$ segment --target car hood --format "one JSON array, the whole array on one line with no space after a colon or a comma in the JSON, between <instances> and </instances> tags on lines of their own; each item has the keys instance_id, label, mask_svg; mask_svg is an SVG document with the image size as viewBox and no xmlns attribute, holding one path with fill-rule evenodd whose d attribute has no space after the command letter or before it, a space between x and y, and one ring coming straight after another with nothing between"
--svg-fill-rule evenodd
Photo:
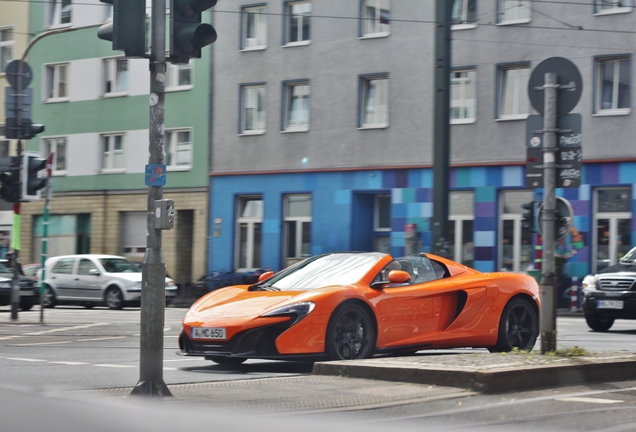
<instances>
[{"instance_id":1,"label":"car hood","mask_svg":"<svg viewBox=\"0 0 636 432\"><path fill-rule=\"evenodd\" d=\"M214 291L208 294L196 302L189 312L189 315L194 316L198 319L202 319L215 317L234 318L244 318L257 317L279 305L289 302L293 298L305 293L295 292L249 291L247 291L247 286L244 287L230 287Z\"/></svg>"},{"instance_id":2,"label":"car hood","mask_svg":"<svg viewBox=\"0 0 636 432\"><path fill-rule=\"evenodd\" d=\"M598 274L601 275L611 273L636 273L636 265L632 263L627 263L623 264L619 263L614 265L607 267L599 271Z\"/></svg>"}]
</instances>

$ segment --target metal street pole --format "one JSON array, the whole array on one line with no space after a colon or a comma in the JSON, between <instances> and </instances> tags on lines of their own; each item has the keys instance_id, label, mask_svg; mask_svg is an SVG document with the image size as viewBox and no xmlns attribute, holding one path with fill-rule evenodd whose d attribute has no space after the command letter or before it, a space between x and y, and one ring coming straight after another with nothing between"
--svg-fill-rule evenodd
<instances>
[{"instance_id":1,"label":"metal street pole","mask_svg":"<svg viewBox=\"0 0 636 432\"><path fill-rule=\"evenodd\" d=\"M131 394L135 395L158 396L172 396L163 379L163 339L165 312L165 264L162 248L162 231L155 228L155 201L163 198L163 186L148 186L147 209L147 246L142 267L142 283L140 337L140 379ZM150 73L150 95L149 100L150 108L149 131L149 164L164 164L164 100L166 67L165 44L166 0L152 0L151 19L151 50L149 63Z\"/></svg>"},{"instance_id":2,"label":"metal street pole","mask_svg":"<svg viewBox=\"0 0 636 432\"><path fill-rule=\"evenodd\" d=\"M434 111L433 164L433 219L432 228L434 253L441 255L447 255L448 233L449 203L450 139L450 84L451 62L451 23L453 2L446 0L436 0L435 61Z\"/></svg>"},{"instance_id":3,"label":"metal street pole","mask_svg":"<svg viewBox=\"0 0 636 432\"><path fill-rule=\"evenodd\" d=\"M545 73L545 80L544 89L545 95L544 108L544 207L542 220L543 226L543 255L541 279L541 292L542 308L540 321L541 327L541 353L545 354L556 350L556 309L557 299L555 283L555 262L556 200L555 196L556 178L557 117L557 92L558 86L556 73Z\"/></svg>"}]
</instances>

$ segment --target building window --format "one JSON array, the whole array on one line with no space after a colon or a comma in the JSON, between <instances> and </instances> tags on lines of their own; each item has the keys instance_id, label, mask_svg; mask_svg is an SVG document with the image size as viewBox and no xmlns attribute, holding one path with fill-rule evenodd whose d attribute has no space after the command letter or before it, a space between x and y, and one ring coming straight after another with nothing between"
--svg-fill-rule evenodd
<instances>
[{"instance_id":1,"label":"building window","mask_svg":"<svg viewBox=\"0 0 636 432\"><path fill-rule=\"evenodd\" d=\"M310 123L310 87L307 81L283 83L284 99L284 118L283 131L308 131Z\"/></svg>"},{"instance_id":2,"label":"building window","mask_svg":"<svg viewBox=\"0 0 636 432\"><path fill-rule=\"evenodd\" d=\"M630 101L631 73L631 62L630 58L600 58L596 59L595 72L596 76L595 107L595 113L618 114L625 114L630 112L631 105Z\"/></svg>"},{"instance_id":3,"label":"building window","mask_svg":"<svg viewBox=\"0 0 636 432\"><path fill-rule=\"evenodd\" d=\"M239 269L257 269L261 267L261 249L262 235L263 213L263 200L259 197L242 197L238 199L236 239L236 267Z\"/></svg>"},{"instance_id":4,"label":"building window","mask_svg":"<svg viewBox=\"0 0 636 432\"><path fill-rule=\"evenodd\" d=\"M70 24L72 16L72 0L49 0L48 19L49 17L49 27L52 27Z\"/></svg>"},{"instance_id":5,"label":"building window","mask_svg":"<svg viewBox=\"0 0 636 432\"><path fill-rule=\"evenodd\" d=\"M128 90L129 73L128 72L128 60L124 58L112 58L104 60L105 74L105 80L104 95L120 95L125 94Z\"/></svg>"},{"instance_id":6,"label":"building window","mask_svg":"<svg viewBox=\"0 0 636 432\"><path fill-rule=\"evenodd\" d=\"M46 65L46 101L65 100L68 98L67 85L68 64Z\"/></svg>"},{"instance_id":7,"label":"building window","mask_svg":"<svg viewBox=\"0 0 636 432\"><path fill-rule=\"evenodd\" d=\"M136 261L142 261L146 250L147 214L143 212L121 212L120 217L122 254L127 258Z\"/></svg>"},{"instance_id":8,"label":"building window","mask_svg":"<svg viewBox=\"0 0 636 432\"><path fill-rule=\"evenodd\" d=\"M389 123L389 119L388 104L389 100L388 93L388 75L379 75L377 76L362 76L360 80L360 90L361 102L359 126L363 128L372 127L387 127Z\"/></svg>"},{"instance_id":9,"label":"building window","mask_svg":"<svg viewBox=\"0 0 636 432\"><path fill-rule=\"evenodd\" d=\"M474 242L473 238L474 214L474 193L467 191L454 191L450 193L449 210L449 231L448 235L450 243L450 256L454 261L459 262L470 267L474 265Z\"/></svg>"},{"instance_id":10,"label":"building window","mask_svg":"<svg viewBox=\"0 0 636 432\"><path fill-rule=\"evenodd\" d=\"M499 82L498 89L499 94L498 103L498 118L503 119L526 119L530 111L530 104L528 94L528 82L530 75L530 69L528 65L518 65L514 66L507 66L499 68L498 78Z\"/></svg>"},{"instance_id":11,"label":"building window","mask_svg":"<svg viewBox=\"0 0 636 432\"><path fill-rule=\"evenodd\" d=\"M102 166L101 164L102 171L108 171L115 170L120 171L125 168L123 141L123 134L119 134L115 135L102 135L102 142L103 147L102 158Z\"/></svg>"},{"instance_id":12,"label":"building window","mask_svg":"<svg viewBox=\"0 0 636 432\"><path fill-rule=\"evenodd\" d=\"M5 158L10 156L10 142L11 141L0 138L0 158ZM4 134L3 130L2 130L4 126L0 127L0 136L1 138Z\"/></svg>"},{"instance_id":13,"label":"building window","mask_svg":"<svg viewBox=\"0 0 636 432\"><path fill-rule=\"evenodd\" d=\"M247 7L242 9L242 38L241 49L264 49L267 45L267 18L265 12L265 6L257 6L255 7Z\"/></svg>"},{"instance_id":14,"label":"building window","mask_svg":"<svg viewBox=\"0 0 636 432\"><path fill-rule=\"evenodd\" d=\"M285 249L284 251L285 267L311 255L311 240L312 202L311 195L287 195L284 199L284 240Z\"/></svg>"},{"instance_id":15,"label":"building window","mask_svg":"<svg viewBox=\"0 0 636 432\"><path fill-rule=\"evenodd\" d=\"M14 32L12 27L7 27L3 28L0 28L0 74L5 73L7 65L13 60L14 56L14 46L15 42L14 37Z\"/></svg>"},{"instance_id":16,"label":"building window","mask_svg":"<svg viewBox=\"0 0 636 432\"><path fill-rule=\"evenodd\" d=\"M533 191L502 191L500 196L499 239L498 255L499 259L499 269L518 272L534 268L532 237L532 233L528 230L522 229L523 211L522 205L533 200Z\"/></svg>"},{"instance_id":17,"label":"building window","mask_svg":"<svg viewBox=\"0 0 636 432\"><path fill-rule=\"evenodd\" d=\"M477 20L476 10L476 6L477 0L454 0L452 11L451 23L453 26L468 25L474 28L474 24Z\"/></svg>"},{"instance_id":18,"label":"building window","mask_svg":"<svg viewBox=\"0 0 636 432\"><path fill-rule=\"evenodd\" d=\"M594 273L618 262L632 247L632 191L630 187L620 188L599 188L594 191L594 217L592 257L592 269Z\"/></svg>"},{"instance_id":19,"label":"building window","mask_svg":"<svg viewBox=\"0 0 636 432\"><path fill-rule=\"evenodd\" d=\"M476 89L476 73L475 69L467 69L459 70L452 70L451 79L451 104L450 113L451 123L467 123L476 121L476 99L475 95Z\"/></svg>"},{"instance_id":20,"label":"building window","mask_svg":"<svg viewBox=\"0 0 636 432\"><path fill-rule=\"evenodd\" d=\"M595 0L595 13L611 13L626 12L630 12L633 6L633 0Z\"/></svg>"},{"instance_id":21,"label":"building window","mask_svg":"<svg viewBox=\"0 0 636 432\"><path fill-rule=\"evenodd\" d=\"M179 167L183 168L187 168L191 167L192 161L192 134L191 130L188 129L184 130L167 130L165 134L165 143L166 165L171 168L175 168Z\"/></svg>"},{"instance_id":22,"label":"building window","mask_svg":"<svg viewBox=\"0 0 636 432\"><path fill-rule=\"evenodd\" d=\"M45 155L54 154L52 165L52 171L54 175L58 175L66 173L67 169L67 163L66 159L67 149L67 142L66 138L48 138L44 140Z\"/></svg>"},{"instance_id":23,"label":"building window","mask_svg":"<svg viewBox=\"0 0 636 432\"><path fill-rule=\"evenodd\" d=\"M361 36L364 37L387 36L390 32L390 0L362 0L361 5Z\"/></svg>"},{"instance_id":24,"label":"building window","mask_svg":"<svg viewBox=\"0 0 636 432\"><path fill-rule=\"evenodd\" d=\"M166 91L184 90L192 88L192 64L174 64L170 63L167 68L166 87Z\"/></svg>"},{"instance_id":25,"label":"building window","mask_svg":"<svg viewBox=\"0 0 636 432\"><path fill-rule=\"evenodd\" d=\"M498 0L498 23L507 24L528 23L531 19L532 5L530 0Z\"/></svg>"},{"instance_id":26,"label":"building window","mask_svg":"<svg viewBox=\"0 0 636 432\"><path fill-rule=\"evenodd\" d=\"M288 2L285 6L286 10L285 17L286 21L285 40L285 45L302 44L307 44L310 40L310 29L311 7L311 1L298 1L296 2Z\"/></svg>"},{"instance_id":27,"label":"building window","mask_svg":"<svg viewBox=\"0 0 636 432\"><path fill-rule=\"evenodd\" d=\"M240 133L247 134L264 133L266 126L265 95L265 85L247 85L242 87L241 92L241 122Z\"/></svg>"},{"instance_id":28,"label":"building window","mask_svg":"<svg viewBox=\"0 0 636 432\"><path fill-rule=\"evenodd\" d=\"M379 252L390 253L390 242L391 220L391 194L379 194L374 196L373 206L373 212L374 216L373 221L373 229L374 233L373 238L373 250Z\"/></svg>"}]
</instances>

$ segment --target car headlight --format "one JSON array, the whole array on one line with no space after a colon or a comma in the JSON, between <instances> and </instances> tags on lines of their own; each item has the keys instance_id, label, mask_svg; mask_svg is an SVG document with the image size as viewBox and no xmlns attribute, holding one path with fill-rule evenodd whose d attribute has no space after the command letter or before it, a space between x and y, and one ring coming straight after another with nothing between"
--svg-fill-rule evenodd
<instances>
[{"instance_id":1,"label":"car headlight","mask_svg":"<svg viewBox=\"0 0 636 432\"><path fill-rule=\"evenodd\" d=\"M288 316L292 317L293 321L291 325L294 325L308 315L315 307L315 303L311 302L301 302L290 305L284 306L274 310L261 315L263 317L269 317Z\"/></svg>"},{"instance_id":2,"label":"car headlight","mask_svg":"<svg viewBox=\"0 0 636 432\"><path fill-rule=\"evenodd\" d=\"M585 295L597 289L596 281L596 277L593 275L588 275L583 279L582 284L582 291L583 295Z\"/></svg>"}]
</instances>

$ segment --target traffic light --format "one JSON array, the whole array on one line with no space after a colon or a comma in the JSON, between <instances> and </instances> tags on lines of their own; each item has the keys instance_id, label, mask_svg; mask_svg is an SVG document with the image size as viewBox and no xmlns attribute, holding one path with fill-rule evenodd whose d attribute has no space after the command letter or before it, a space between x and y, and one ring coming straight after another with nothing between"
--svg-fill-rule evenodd
<instances>
[{"instance_id":1,"label":"traffic light","mask_svg":"<svg viewBox=\"0 0 636 432\"><path fill-rule=\"evenodd\" d=\"M27 120L22 120L20 127L20 138L25 139L30 139L34 137L38 134L44 132L45 126L41 124L33 124L30 119L25 119Z\"/></svg>"},{"instance_id":2,"label":"traffic light","mask_svg":"<svg viewBox=\"0 0 636 432\"><path fill-rule=\"evenodd\" d=\"M39 152L31 151L25 151L23 155L23 164L22 168L23 172L22 181L22 199L31 201L40 199L40 190L46 186L47 177L40 177L39 173L46 168L47 160L40 157Z\"/></svg>"},{"instance_id":3,"label":"traffic light","mask_svg":"<svg viewBox=\"0 0 636 432\"><path fill-rule=\"evenodd\" d=\"M216 5L217 0L171 0L170 10L171 14L170 39L170 57L169 62L177 64L187 64L190 58L201 58L201 48L215 42L217 38L217 33L211 25L206 23L202 23L202 11L209 9Z\"/></svg>"},{"instance_id":4,"label":"traffic light","mask_svg":"<svg viewBox=\"0 0 636 432\"><path fill-rule=\"evenodd\" d=\"M6 202L13 203L20 203L20 181L19 177L20 171L19 157L12 157L10 158L3 158L3 161L8 160L10 164L2 166L2 171L0 174L0 195Z\"/></svg>"},{"instance_id":5,"label":"traffic light","mask_svg":"<svg viewBox=\"0 0 636 432\"><path fill-rule=\"evenodd\" d=\"M112 49L117 50L124 51L126 57L137 58L142 58L146 57L146 0L99 0L103 3L113 4L113 20L101 26L98 31L98 37L103 40L112 41Z\"/></svg>"},{"instance_id":6,"label":"traffic light","mask_svg":"<svg viewBox=\"0 0 636 432\"><path fill-rule=\"evenodd\" d=\"M527 211L522 213L522 229L532 232L535 232L535 205L534 201L530 201L532 202L522 204L522 208Z\"/></svg>"}]
</instances>

